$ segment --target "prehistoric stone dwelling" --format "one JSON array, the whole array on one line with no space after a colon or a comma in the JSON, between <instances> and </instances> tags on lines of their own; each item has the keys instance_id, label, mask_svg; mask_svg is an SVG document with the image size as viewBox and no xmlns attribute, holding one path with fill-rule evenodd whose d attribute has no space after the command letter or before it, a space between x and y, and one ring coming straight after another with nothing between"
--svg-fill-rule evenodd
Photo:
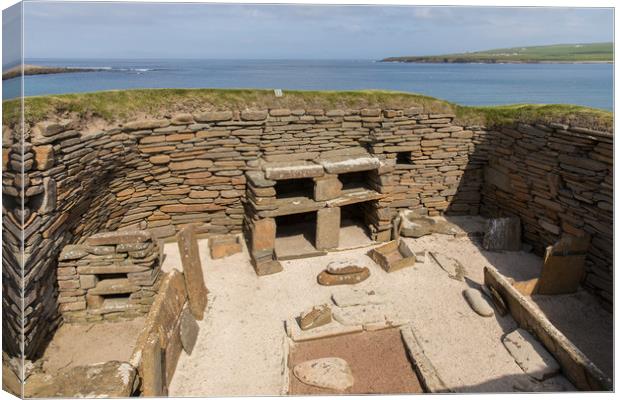
<instances>
[{"instance_id":1,"label":"prehistoric stone dwelling","mask_svg":"<svg viewBox=\"0 0 620 400\"><path fill-rule=\"evenodd\" d=\"M581 285L600 299L602 307L611 308L613 296L612 246L613 134L609 125L592 118L522 112L506 118L472 121L461 109L412 97L406 102L378 100L362 93L346 103L304 100L303 95L292 93L290 103L275 99L262 103L250 100L245 104L212 104L196 101L175 112L144 112L103 124L97 115L71 112L27 118L23 131L12 120L3 127L3 351L12 356L20 355L20 338L26 359L37 359L63 319L103 319L107 315L91 311L106 304L124 308L127 301L143 305L146 313L151 304L142 300L156 292L160 281L151 261L158 257L158 239L169 240L190 223L201 236L243 232L257 275L279 273L287 248L278 249L281 233L304 229L310 233L308 254L322 254L338 247L338 230L351 221L363 227L369 239L380 242L392 240L393 219L404 209L421 216L459 215L516 216L521 220L523 240L540 256L565 233L577 236L588 234L592 237L585 261L587 272ZM127 229L151 231L143 246L108 249L108 242L96 240L98 233ZM100 271L106 260L114 258L149 266L141 269ZM70 245L98 245L103 248L87 254L69 254ZM114 282L124 289L111 290Z\"/></svg>"}]
</instances>

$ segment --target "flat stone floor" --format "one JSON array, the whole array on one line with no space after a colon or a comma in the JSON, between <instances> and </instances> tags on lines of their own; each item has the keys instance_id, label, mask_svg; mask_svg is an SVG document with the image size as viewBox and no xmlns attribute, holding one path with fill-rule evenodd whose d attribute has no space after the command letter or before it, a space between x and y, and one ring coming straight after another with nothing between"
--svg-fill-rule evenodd
<instances>
[{"instance_id":1,"label":"flat stone floor","mask_svg":"<svg viewBox=\"0 0 620 400\"><path fill-rule=\"evenodd\" d=\"M323 287L316 283L316 276L330 261L348 259L371 270L371 277L355 287L379 290L384 293L400 314L410 320L420 334L424 349L448 387L459 392L505 392L527 387L528 379L501 343L502 336L517 327L511 316L485 318L478 316L468 305L461 294L463 290L482 281L484 265L492 265L508 276L528 278L539 270L541 261L539 257L526 252L490 253L483 251L471 240L444 235L435 235L406 240L416 251L427 250L439 252L457 259L462 263L470 280L463 282L452 279L431 260L388 275L365 254L371 247L329 253L320 257L283 261L284 272L259 278L252 269L246 249L241 253L219 260L210 260L206 239L200 240L199 244L206 284L210 291L208 311L200 325L198 341L191 356L182 354L168 392L172 396L281 395L285 380L283 361L285 337L284 321L315 305L329 302L332 293L352 290L350 286ZM176 242L165 245L166 258L163 269L181 268ZM612 338L612 330L595 334Z\"/></svg>"},{"instance_id":2,"label":"flat stone floor","mask_svg":"<svg viewBox=\"0 0 620 400\"><path fill-rule=\"evenodd\" d=\"M63 324L56 332L52 340L46 349L42 357L43 363L43 370L48 373L52 373L77 366L117 360L118 361L129 361L135 347L136 341L145 323L145 318L137 318L129 321L88 323Z\"/></svg>"}]
</instances>

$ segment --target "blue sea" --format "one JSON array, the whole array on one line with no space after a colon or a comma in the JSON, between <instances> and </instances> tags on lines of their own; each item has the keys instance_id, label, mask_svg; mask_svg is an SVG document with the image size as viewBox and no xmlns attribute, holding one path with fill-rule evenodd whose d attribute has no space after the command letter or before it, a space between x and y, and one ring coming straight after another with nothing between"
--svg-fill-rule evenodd
<instances>
[{"instance_id":1,"label":"blue sea","mask_svg":"<svg viewBox=\"0 0 620 400\"><path fill-rule=\"evenodd\" d=\"M30 59L26 63L35 65L103 68L102 71L32 76L25 76L25 96L136 88L250 88L294 90L345 90L380 89L419 93L466 105L495 105L525 103L552 104L575 104L611 110L613 106L613 64L438 64L384 63L368 60L94 60ZM19 79L3 80L3 99L19 96Z\"/></svg>"}]
</instances>

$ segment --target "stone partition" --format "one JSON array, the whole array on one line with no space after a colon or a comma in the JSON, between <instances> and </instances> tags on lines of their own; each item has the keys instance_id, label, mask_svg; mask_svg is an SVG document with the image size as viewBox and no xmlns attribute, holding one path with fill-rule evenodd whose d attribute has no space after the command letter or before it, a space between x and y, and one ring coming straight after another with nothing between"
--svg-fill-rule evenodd
<instances>
[{"instance_id":1,"label":"stone partition","mask_svg":"<svg viewBox=\"0 0 620 400\"><path fill-rule=\"evenodd\" d=\"M201 111L158 119L139 119L100 132L71 120L45 121L26 127L23 139L14 127L5 127L3 138L3 255L3 304L5 351L17 355L20 334L19 317L24 316L25 356L35 358L60 321L57 278L59 253L66 244L82 244L95 233L120 229L148 229L158 239L172 239L177 232L193 223L198 233L211 235L242 232L245 220L249 238L253 229L273 230L269 214L257 229L246 223L258 214L249 201L273 197L271 183L247 183L252 177L266 173L265 166L292 161L319 165L323 174L311 177L314 204L341 198L337 172L331 172L320 162L335 157L346 166L362 152L379 164L365 175L374 202L364 202L368 225L374 226L375 240L389 240L389 223L400 209L410 209L422 215L476 214L481 210L490 214L517 211L524 223L526 239L534 244L552 241L563 231L581 229L594 234L586 285L597 290L603 297L611 295L611 222L597 217L599 211L611 219L611 139L609 134L587 134L576 129L522 128L496 131L456 125L452 114L430 114L420 107L401 109L256 109ZM536 176L542 171L559 171L562 183L555 193ZM592 162L606 164L605 170L595 163L586 168L576 166L573 158L590 153ZM517 195L493 183L501 180L494 171L508 175ZM268 258L271 244L259 241L253 250ZM23 283L25 300L23 310L18 296ZM22 230L25 259L19 259ZM562 209L554 209L553 200L563 202ZM598 184L603 197L592 189ZM538 166L550 162L551 170Z\"/></svg>"},{"instance_id":2,"label":"stone partition","mask_svg":"<svg viewBox=\"0 0 620 400\"><path fill-rule=\"evenodd\" d=\"M485 184L483 190L482 212L494 216L515 215L521 219L524 240L532 245L537 253L543 255L545 247L556 243L563 233L578 236L591 234L591 243L586 260L587 274L583 285L601 297L606 308L612 309L613 298L613 134L559 124L535 125L519 124L511 127L504 127L490 135L485 150L489 158L488 165L485 169Z\"/></svg>"}]
</instances>

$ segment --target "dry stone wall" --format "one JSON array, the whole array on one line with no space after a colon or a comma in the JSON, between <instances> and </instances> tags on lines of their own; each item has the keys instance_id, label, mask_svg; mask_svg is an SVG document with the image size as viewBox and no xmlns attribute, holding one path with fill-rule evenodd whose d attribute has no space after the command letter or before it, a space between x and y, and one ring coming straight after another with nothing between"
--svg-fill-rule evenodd
<instances>
[{"instance_id":1,"label":"dry stone wall","mask_svg":"<svg viewBox=\"0 0 620 400\"><path fill-rule=\"evenodd\" d=\"M58 256L64 245L82 243L95 233L120 229L147 229L157 238L169 238L188 224L196 224L197 233L221 234L241 231L244 220L248 172L260 170L262 163L296 160L316 160L324 153L362 148L381 160L383 173L376 176L371 186L381 193L378 208L383 212L374 223L378 226L395 215L402 208L417 210L421 214L477 214L482 206L487 213L506 212L512 208L523 218L528 240L551 240L559 234L545 231L537 234L532 221L540 226L540 220L568 231L560 222L586 217L584 224L572 223L573 227L596 232L590 264L599 270L595 276L588 275L587 285L598 288L610 284L611 259L609 250L611 223L597 218L595 212L612 213L605 207L611 200L599 199L590 186L598 184L610 193L612 170L577 169L570 161L553 164L555 169L564 165L573 166L562 170L563 187L581 193L569 203L560 189L555 196L565 202L563 211L556 211L532 199L550 199L549 188L535 186L531 201L525 200L515 205L509 193L489 183L490 175L487 170L485 190L483 170L489 159L492 166L500 165L508 151L519 161L525 148L515 147L516 142L539 144L540 138L530 131L513 130L494 132L478 127L462 127L455 124L453 115L434 115L418 109L317 109L223 110L174 115L166 118L132 121L106 131L90 133L71 121L42 122L26 128L24 137L6 128L3 133L3 268L3 305L5 350L16 355L21 331L19 320L23 316L26 357L35 357L60 321L57 278ZM556 148L549 144L539 147L540 152L581 156L597 149L608 158L609 141L585 139L573 130L570 136L554 128L543 132L550 137L558 136ZM540 172L535 165L524 169L520 160L511 171L514 186ZM541 217L533 218L528 206L539 204ZM25 259L19 260L22 230ZM23 310L19 299L22 284L25 298ZM584 204L587 212L576 210ZM576 179L582 173L586 179Z\"/></svg>"},{"instance_id":2,"label":"dry stone wall","mask_svg":"<svg viewBox=\"0 0 620 400\"><path fill-rule=\"evenodd\" d=\"M559 124L535 125L520 124L512 127L505 127L490 135L484 151L488 154L489 160L486 168L482 211L493 216L515 215L521 218L524 240L532 245L538 254L543 254L545 247L556 242L563 233L579 236L591 234L591 242L586 261L587 271L584 286L600 296L607 307L611 308L613 295L613 134Z\"/></svg>"}]
</instances>

